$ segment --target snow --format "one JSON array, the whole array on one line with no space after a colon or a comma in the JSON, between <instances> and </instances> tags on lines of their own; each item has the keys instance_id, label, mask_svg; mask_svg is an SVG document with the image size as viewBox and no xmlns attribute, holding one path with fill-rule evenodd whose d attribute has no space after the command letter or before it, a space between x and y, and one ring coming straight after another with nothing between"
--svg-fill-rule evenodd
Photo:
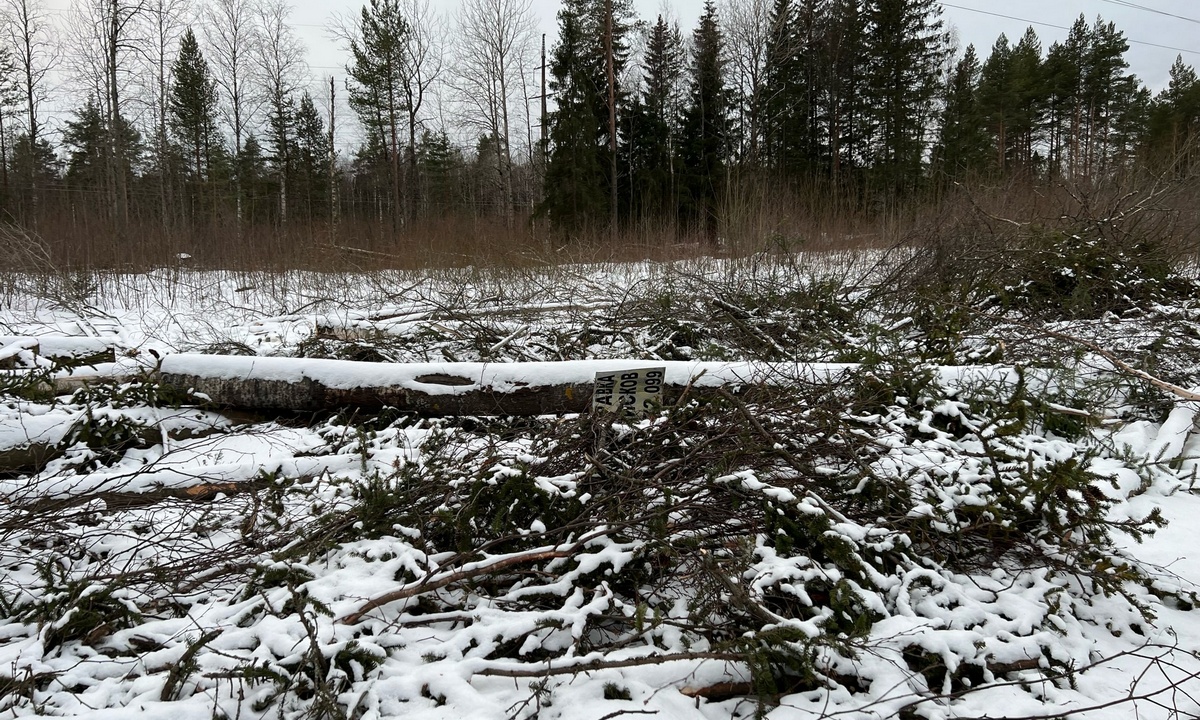
<instances>
[{"instance_id":1,"label":"snow","mask_svg":"<svg viewBox=\"0 0 1200 720\"><path fill-rule=\"evenodd\" d=\"M459 394L485 388L507 393L518 388L592 383L597 373L618 371L645 364L626 360L596 360L548 362L481 363L477 362L388 364L314 359L219 357L208 355L171 354L164 357L160 365L161 372L226 379L300 381L310 379L332 388L395 387L420 390L432 394ZM793 364L781 367L757 363L675 362L662 362L666 370L666 383L683 386L689 383L703 387L760 382L767 377L794 376L812 382L827 380L847 368L847 364ZM453 376L469 381L468 385L450 385L439 382L424 382L420 378L428 376ZM123 369L119 366L113 370L119 375Z\"/></svg>"},{"instance_id":2,"label":"snow","mask_svg":"<svg viewBox=\"0 0 1200 720\"><path fill-rule=\"evenodd\" d=\"M349 527L343 540L319 557L289 557L292 520L349 507L362 486L382 481L381 492L400 493L400 478L432 463L500 458L491 480L519 477L538 457L518 440L469 440L435 456L427 444L453 431L431 422L357 426L345 417L318 421L230 417L193 408L156 407L134 396L98 406L67 397L35 401L6 396L0 404L0 450L70 444L43 468L0 476L5 520L18 520L30 500L86 503L45 526L0 531L0 674L32 685L0 699L0 719L33 713L94 718L300 717L312 709L298 692L277 694L320 658L339 675L341 708L358 718L554 718L589 720L635 713L677 719L752 717L751 700L698 701L681 690L750 679L745 664L705 658L595 669L588 664L703 651L675 626L691 613L687 596L663 603L666 621L653 640L596 652L585 642L597 619L637 614L613 585L637 569L639 541L597 532L571 560L490 595L469 586L437 591L462 609L431 608L415 597L382 604L357 623L341 622L370 599L511 558L499 551L468 562L423 544L425 528L395 524L371 537L356 537ZM1091 594L1046 571L999 565L968 574L917 566L883 570L869 562L863 579L781 551L757 537L743 582L750 593L808 596L823 582L875 586L863 611L880 615L855 657L825 647L819 660L841 675L857 674L865 689L801 689L766 708L769 718L894 717L923 694L956 692L947 673L939 686L911 671L903 655L916 647L948 668L1032 662L1044 672L1075 669L1069 680L1046 680L1034 666L998 677L981 668L982 689L919 706L919 717L1133 716L1129 693L1154 697L1135 706L1141 719L1198 715L1200 616L1162 593L1200 591L1200 560L1192 524L1200 509L1194 481L1200 456L1195 403L1178 402L1163 418L1129 416L1070 439L1047 433L1007 437L1004 456L988 457L1004 427L972 425L971 403L980 389L1057 398L1066 381L1039 369L1010 363L927 367L946 398L929 406L907 397L859 419L879 429L874 472L914 480L913 516L943 523L948 534L986 502L999 465L1083 462L1100 477L1115 521L1161 512L1168 524L1141 543L1117 534L1118 550L1149 573L1155 588L1128 587L1128 597ZM150 367L189 376L319 382L340 389L388 385L444 394L590 382L597 372L661 364L673 384L835 383L862 369L857 363L797 358L790 362L619 357L631 347L654 348L644 337L614 337L587 345L590 357L557 362L545 337L586 317L595 329L635 286L664 277L660 267L636 265L573 268L563 278L506 298L497 281L465 271L418 278L229 277L191 273L112 277L88 310L56 308L33 297L0 313L0 350L33 369L32 336L41 358L89 355L117 348L112 363L59 372L116 379ZM156 573L203 564L222 554L245 553L252 565L167 596L148 589L104 601L105 613L135 607L137 617L92 641L54 639L74 616L57 611L106 593L106 573ZM714 470L712 477L778 506L794 518L828 516L820 498L752 469ZM411 342L391 349L403 364L295 357L299 345L333 332ZM118 507L116 497L216 484L263 482L276 493L230 495L214 502ZM828 527L860 557L885 555L906 538L862 519L839 519ZM101 425L148 436L112 456L82 431ZM544 497L581 502L578 473L534 477ZM519 529L533 552L565 550L539 539L548 525L537 517ZM779 619L778 626L817 638L828 616ZM486 673L564 666L585 668L578 672L519 679ZM467 335L483 312L493 333L476 343ZM959 418L975 435L953 436L942 429L947 418ZM464 377L469 386L422 382L432 374ZM194 352L217 344L253 355L217 355ZM250 521L282 528L253 539ZM613 427L614 434L641 432L646 422ZM431 362L431 346L461 358ZM273 582L249 583L254 572L278 574ZM892 320L889 331L904 332L912 320ZM1146 605L1153 619L1143 620L1132 601ZM188 655L209 630L220 633ZM473 347L489 361L464 356Z\"/></svg>"}]
</instances>

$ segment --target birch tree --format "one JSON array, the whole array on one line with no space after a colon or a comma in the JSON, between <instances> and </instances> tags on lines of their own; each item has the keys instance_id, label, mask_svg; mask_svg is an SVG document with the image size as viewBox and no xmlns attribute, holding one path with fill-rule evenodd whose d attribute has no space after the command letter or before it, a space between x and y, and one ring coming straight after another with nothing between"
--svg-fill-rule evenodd
<instances>
[{"instance_id":1,"label":"birch tree","mask_svg":"<svg viewBox=\"0 0 1200 720\"><path fill-rule=\"evenodd\" d=\"M129 216L128 184L135 149L132 145L137 136L131 133L125 110L133 66L132 57L145 52L145 40L139 24L147 9L149 0L82 0L72 5L68 21L73 45L73 68L76 78L98 101L105 128L104 164L111 215L120 231L127 224Z\"/></svg>"},{"instance_id":2,"label":"birch tree","mask_svg":"<svg viewBox=\"0 0 1200 720\"><path fill-rule=\"evenodd\" d=\"M232 159L235 201L235 216L240 229L243 217L242 157L246 137L262 106L261 97L252 81L253 62L261 40L255 20L255 7L252 0L210 0L204 11L204 31L209 59L214 69L214 77L222 98L223 114L234 139Z\"/></svg>"},{"instance_id":3,"label":"birch tree","mask_svg":"<svg viewBox=\"0 0 1200 720\"><path fill-rule=\"evenodd\" d=\"M29 205L29 219L35 222L38 199L37 176L37 163L33 162L39 143L43 141L39 119L39 106L46 96L46 77L54 65L55 55L51 26L46 17L45 9L39 0L0 0L0 15L5 20L3 24L12 62L10 84L23 105L26 142L30 150L30 161L27 165L25 181Z\"/></svg>"},{"instance_id":4,"label":"birch tree","mask_svg":"<svg viewBox=\"0 0 1200 720\"><path fill-rule=\"evenodd\" d=\"M273 151L278 191L279 223L286 223L289 216L289 195L295 115L295 96L303 86L307 75L307 69L304 58L305 48L287 23L291 8L285 0L263 0L254 9L259 41L256 45L254 56L255 72L267 110L267 138Z\"/></svg>"},{"instance_id":5,"label":"birch tree","mask_svg":"<svg viewBox=\"0 0 1200 720\"><path fill-rule=\"evenodd\" d=\"M773 44L773 34L779 32L772 21L772 0L725 0L721 9L730 64L728 71L730 83L738 89L738 106L739 124L742 128L741 139L745 144L740 153L753 163L757 162L762 135L761 115L764 103L765 79L768 68L768 53Z\"/></svg>"},{"instance_id":6,"label":"birch tree","mask_svg":"<svg viewBox=\"0 0 1200 720\"><path fill-rule=\"evenodd\" d=\"M515 213L513 187L512 114L520 101L528 96L523 67L531 63L536 39L536 27L531 11L531 0L464 0L458 17L457 30L458 43L454 71L454 87L464 111L462 115L464 123L496 141L490 144L496 156L497 183L501 196L502 211L509 226L513 225Z\"/></svg>"},{"instance_id":7,"label":"birch tree","mask_svg":"<svg viewBox=\"0 0 1200 720\"><path fill-rule=\"evenodd\" d=\"M178 43L186 28L185 19L190 12L189 0L149 0L146 18L149 52L144 59L148 72L148 89L152 99L154 130L154 155L159 187L160 221L166 228L170 223L173 203L171 180L173 173L169 143L168 129L170 92L172 83L172 68Z\"/></svg>"}]
</instances>

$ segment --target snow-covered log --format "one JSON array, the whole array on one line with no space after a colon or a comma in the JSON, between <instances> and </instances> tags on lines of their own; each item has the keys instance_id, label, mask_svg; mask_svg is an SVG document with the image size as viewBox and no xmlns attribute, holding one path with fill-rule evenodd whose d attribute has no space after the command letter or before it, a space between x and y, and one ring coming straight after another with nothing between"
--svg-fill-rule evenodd
<instances>
[{"instance_id":1,"label":"snow-covered log","mask_svg":"<svg viewBox=\"0 0 1200 720\"><path fill-rule=\"evenodd\" d=\"M477 415L516 416L582 412L589 408L596 373L651 366L665 367L664 402L674 402L685 392L704 393L718 387L776 381L822 382L835 378L849 366L836 364L781 364L620 360L513 363L439 363L393 364L314 359L177 354L163 357L154 368L144 369L163 389L193 393L222 408L259 411L280 410L302 412L346 408L378 409L388 407L429 416ZM55 380L55 391L67 392L89 381L135 377L139 369L127 361L100 369L97 373L68 375Z\"/></svg>"},{"instance_id":2,"label":"snow-covered log","mask_svg":"<svg viewBox=\"0 0 1200 720\"><path fill-rule=\"evenodd\" d=\"M35 355L54 359L65 365L82 366L111 361L118 346L115 338L82 337L76 336L8 336L0 335L0 368L14 368L19 366L15 362L22 352L30 352Z\"/></svg>"}]
</instances>

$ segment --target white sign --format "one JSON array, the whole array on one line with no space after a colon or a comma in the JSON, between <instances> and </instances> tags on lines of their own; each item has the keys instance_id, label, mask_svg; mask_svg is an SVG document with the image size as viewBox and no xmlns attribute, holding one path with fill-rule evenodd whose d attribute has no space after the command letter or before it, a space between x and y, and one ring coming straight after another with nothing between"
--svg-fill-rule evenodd
<instances>
[{"instance_id":1,"label":"white sign","mask_svg":"<svg viewBox=\"0 0 1200 720\"><path fill-rule=\"evenodd\" d=\"M594 410L599 409L614 411L642 413L661 405L663 384L665 376L665 367L631 369L596 373L592 406Z\"/></svg>"}]
</instances>

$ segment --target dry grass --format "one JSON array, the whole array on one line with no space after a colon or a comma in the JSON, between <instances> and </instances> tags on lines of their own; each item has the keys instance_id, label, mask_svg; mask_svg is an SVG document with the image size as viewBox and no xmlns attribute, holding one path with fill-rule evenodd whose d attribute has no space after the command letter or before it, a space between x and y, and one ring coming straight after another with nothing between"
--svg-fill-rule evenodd
<instances>
[{"instance_id":1,"label":"dry grass","mask_svg":"<svg viewBox=\"0 0 1200 720\"><path fill-rule=\"evenodd\" d=\"M1181 257L1194 257L1200 249L1200 185L1193 181L1162 182L1157 178L1141 175L1090 186L1015 181L948 186L937 194L898 202L875 202L868 198L838 196L822 184L783 187L767 178L744 178L726 195L718 242L709 242L702 234L670 219L633 222L614 239L606 227L596 227L568 237L552 231L546 221L527 212L507 226L502 218L461 212L420 219L397 231L377 219L348 218L335 227L325 220L278 225L239 225L228 217L189 227L169 227L154 219L132 219L122 228L103 216L76 208L69 197L48 198L44 216L34 225L17 227L18 234L34 238L45 263L59 271L98 270L140 271L177 266L246 271L300 270L362 272L468 266L506 268L586 262L647 260L668 261L706 256L741 257L767 251L842 251L916 245L954 233L1002 233L1006 228L1031 224L1050 229L1062 227L1066 219L1136 211L1139 217L1120 216L1122 226L1140 234L1170 239ZM29 270L24 263L4 259L4 270Z\"/></svg>"}]
</instances>

